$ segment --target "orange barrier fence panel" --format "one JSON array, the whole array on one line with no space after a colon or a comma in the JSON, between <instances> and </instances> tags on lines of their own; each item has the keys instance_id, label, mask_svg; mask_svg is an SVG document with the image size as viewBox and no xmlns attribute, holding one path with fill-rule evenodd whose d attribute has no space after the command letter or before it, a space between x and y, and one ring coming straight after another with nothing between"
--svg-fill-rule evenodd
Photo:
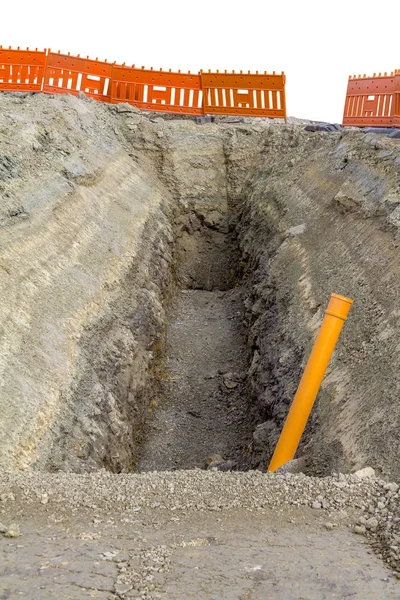
<instances>
[{"instance_id":1,"label":"orange barrier fence panel","mask_svg":"<svg viewBox=\"0 0 400 600\"><path fill-rule=\"evenodd\" d=\"M354 126L392 126L394 110L394 96L395 80L394 73L389 75L385 74L371 77L349 77L343 120L343 125Z\"/></svg>"},{"instance_id":2,"label":"orange barrier fence panel","mask_svg":"<svg viewBox=\"0 0 400 600\"><path fill-rule=\"evenodd\" d=\"M58 94L68 93L74 95L84 92L88 97L105 102L127 102L143 110L190 115L219 114L286 118L285 75L269 74L218 73L204 73L196 74L167 71L130 67L112 64L78 56L42 51L3 49L0 45L0 91L31 91Z\"/></svg>"},{"instance_id":3,"label":"orange barrier fence panel","mask_svg":"<svg viewBox=\"0 0 400 600\"><path fill-rule=\"evenodd\" d=\"M204 115L202 104L203 99L200 76L198 74L167 72L130 67L114 65L112 77L111 96L111 103L126 102L145 110L169 113L180 113L198 115Z\"/></svg>"},{"instance_id":4,"label":"orange barrier fence panel","mask_svg":"<svg viewBox=\"0 0 400 600\"><path fill-rule=\"evenodd\" d=\"M273 74L263 74L223 73L202 72L201 77L204 99L204 113L209 114L240 115L247 116L260 116L278 118L286 118L285 81L284 73L279 75Z\"/></svg>"},{"instance_id":5,"label":"orange barrier fence panel","mask_svg":"<svg viewBox=\"0 0 400 600\"><path fill-rule=\"evenodd\" d=\"M0 46L0 91L23 91L40 92L42 89L42 85L46 60L46 51L30 50L21 50L5 49Z\"/></svg>"},{"instance_id":6,"label":"orange barrier fence panel","mask_svg":"<svg viewBox=\"0 0 400 600\"><path fill-rule=\"evenodd\" d=\"M87 96L103 102L110 102L111 77L113 65L106 62L102 62L95 60L56 53L49 52L47 59L43 91L47 93L68 93L76 96L80 91L84 92Z\"/></svg>"},{"instance_id":7,"label":"orange barrier fence panel","mask_svg":"<svg viewBox=\"0 0 400 600\"><path fill-rule=\"evenodd\" d=\"M394 91L393 104L393 121L392 125L395 127L400 128L400 70L396 70L395 73Z\"/></svg>"}]
</instances>

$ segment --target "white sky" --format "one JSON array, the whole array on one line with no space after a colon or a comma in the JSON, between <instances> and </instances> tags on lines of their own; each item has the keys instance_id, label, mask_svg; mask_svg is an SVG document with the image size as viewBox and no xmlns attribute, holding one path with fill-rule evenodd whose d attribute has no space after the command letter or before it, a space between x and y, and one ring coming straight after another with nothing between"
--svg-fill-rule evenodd
<instances>
[{"instance_id":1,"label":"white sky","mask_svg":"<svg viewBox=\"0 0 400 600\"><path fill-rule=\"evenodd\" d=\"M400 69L399 31L400 19L400 1L382 0L375 2L356 0L286 0L243 0L239 2L224 0L203 0L199 2L178 0L120 0L116 1L68 0L62 2L42 0L8 1L1 7L0 42L4 47L45 47L90 57L149 67L178 70L218 69L285 72L287 76L286 90L288 115L341 123L348 75Z\"/></svg>"}]
</instances>

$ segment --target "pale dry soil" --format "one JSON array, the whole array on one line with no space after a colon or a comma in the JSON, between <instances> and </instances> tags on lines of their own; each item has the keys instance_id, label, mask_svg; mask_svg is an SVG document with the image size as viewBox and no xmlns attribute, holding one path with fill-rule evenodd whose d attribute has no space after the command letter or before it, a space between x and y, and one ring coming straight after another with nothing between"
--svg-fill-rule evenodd
<instances>
[{"instance_id":1,"label":"pale dry soil","mask_svg":"<svg viewBox=\"0 0 400 600\"><path fill-rule=\"evenodd\" d=\"M353 476L335 475L326 478L270 476L261 471L223 473L201 469L209 452L242 463L245 443L253 468L265 470L332 290L352 297L355 303L323 384L303 451L314 474L353 472L369 464L384 479L399 480L399 315L400 149L397 141L349 130L330 135L305 133L301 126L276 126L252 121L232 126L152 119L127 106L109 107L80 98L1 94L0 99L1 352L0 489L0 599L9 598L234 598L241 599L400 598L400 497L398 485L375 479L356 481ZM229 270L227 207L237 207L237 230L244 273L246 347L251 350L247 381L241 381L246 357L233 292L215 292ZM175 254L187 256L178 275L179 285L203 289L179 291L171 311L164 366L153 362L167 320L165 299L172 284L171 269ZM150 408L154 413L141 459L137 443ZM246 416L241 401L248 395L253 441L248 445ZM373 557L364 537L352 534L355 525L372 543L378 555ZM237 387L226 387L228 373L236 373ZM213 274L208 270L218 253L222 262ZM159 389L152 377L157 368L163 373ZM129 474L140 458L142 474Z\"/></svg>"},{"instance_id":2,"label":"pale dry soil","mask_svg":"<svg viewBox=\"0 0 400 600\"><path fill-rule=\"evenodd\" d=\"M56 509L38 505L30 509L15 506L1 518L14 518L17 512L22 536L16 539L0 538L0 596L2 600L20 597L35 600L45 600L56 597L60 600L133 598L202 599L263 600L267 598L285 600L323 600L327 599L380 600L400 598L400 585L374 554L363 539L348 531L349 516L339 512L328 514L305 507L290 507L254 510L236 509L219 512L149 509L135 508L127 512L92 510L75 512L61 507ZM327 530L327 522L334 526Z\"/></svg>"}]
</instances>

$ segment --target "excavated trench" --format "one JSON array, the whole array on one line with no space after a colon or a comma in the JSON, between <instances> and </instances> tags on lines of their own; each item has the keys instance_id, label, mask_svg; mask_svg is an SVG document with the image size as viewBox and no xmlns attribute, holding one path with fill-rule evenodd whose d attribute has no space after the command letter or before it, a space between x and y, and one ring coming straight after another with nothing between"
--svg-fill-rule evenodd
<instances>
[{"instance_id":1,"label":"excavated trench","mask_svg":"<svg viewBox=\"0 0 400 600\"><path fill-rule=\"evenodd\" d=\"M188 121L169 121L143 114L129 106L109 107L70 97L54 99L38 97L4 98L0 124L7 135L0 177L2 242L0 249L2 419L0 423L0 468L86 473L104 469L113 473L203 467L215 463L222 469L266 469L332 291L354 298L354 303L323 383L299 453L306 458L305 472L318 475L354 471L368 465L384 476L399 478L398 411L399 377L398 326L399 270L399 150L395 140L378 140L361 132L345 131L327 135L307 133L302 126L223 122L199 127Z\"/></svg>"},{"instance_id":2,"label":"excavated trench","mask_svg":"<svg viewBox=\"0 0 400 600\"><path fill-rule=\"evenodd\" d=\"M245 129L222 135L199 129L186 131L183 124L181 130L169 132L168 144L137 136L133 138L144 178L160 188L162 211L149 220L142 235L143 243L105 318L86 330L80 344L88 360L68 406L73 410L61 420L58 435L54 437L44 468L51 470L92 471L102 467L113 472L166 470L217 467L223 470L267 467L297 385L316 328L323 315L322 305L309 295L310 284L304 252L298 241L305 228L301 223L291 229L282 200L288 193L296 194L296 179L285 189L284 177L294 166L299 145L305 154L314 152L317 143L288 128L281 136ZM313 412L299 450L310 459L301 468L319 476L335 470L349 471L352 467L337 436L321 438L321 424L330 420L322 411L331 403L329 391L321 390L322 410ZM332 288L342 293L350 288L346 287ZM280 266L279 261L284 252L288 255Z\"/></svg>"},{"instance_id":3,"label":"excavated trench","mask_svg":"<svg viewBox=\"0 0 400 600\"><path fill-rule=\"evenodd\" d=\"M216 465L222 470L249 469L255 413L249 410L250 399L247 378L250 356L244 317L243 264L236 230L239 204L232 191L241 189L245 171L231 168L226 139L199 129L196 136L177 134L167 149L146 142L137 151L146 175L152 181L157 180L163 195L162 212L147 223L143 236L144 243L124 281L119 282L120 290L105 316L85 331L80 343L87 357L85 369L73 393L70 414L63 417L44 464L37 463L36 468L48 470L91 471L103 468L113 472L121 472L205 468ZM231 172L237 177L232 187Z\"/></svg>"},{"instance_id":4,"label":"excavated trench","mask_svg":"<svg viewBox=\"0 0 400 600\"><path fill-rule=\"evenodd\" d=\"M243 323L243 307L239 253L236 240L229 226L229 212L224 214L196 209L183 212L175 222L176 247L175 288L170 302L164 347L158 366L157 392L150 406L151 415L146 425L138 466L139 471L199 468L216 465L223 470L247 467L248 461L248 447L251 434L248 416L248 400L245 386L248 364L245 333Z\"/></svg>"}]
</instances>

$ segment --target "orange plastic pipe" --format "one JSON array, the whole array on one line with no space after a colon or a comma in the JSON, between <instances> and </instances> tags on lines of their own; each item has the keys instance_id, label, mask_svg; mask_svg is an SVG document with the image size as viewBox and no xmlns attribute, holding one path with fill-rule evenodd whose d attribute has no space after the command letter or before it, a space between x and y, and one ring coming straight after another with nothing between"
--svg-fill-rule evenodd
<instances>
[{"instance_id":1,"label":"orange plastic pipe","mask_svg":"<svg viewBox=\"0 0 400 600\"><path fill-rule=\"evenodd\" d=\"M273 472L288 461L294 458L297 449L329 362L342 328L343 324L346 319L353 301L351 299L332 293L329 304L325 312L325 316L292 404L269 466L268 471Z\"/></svg>"}]
</instances>

